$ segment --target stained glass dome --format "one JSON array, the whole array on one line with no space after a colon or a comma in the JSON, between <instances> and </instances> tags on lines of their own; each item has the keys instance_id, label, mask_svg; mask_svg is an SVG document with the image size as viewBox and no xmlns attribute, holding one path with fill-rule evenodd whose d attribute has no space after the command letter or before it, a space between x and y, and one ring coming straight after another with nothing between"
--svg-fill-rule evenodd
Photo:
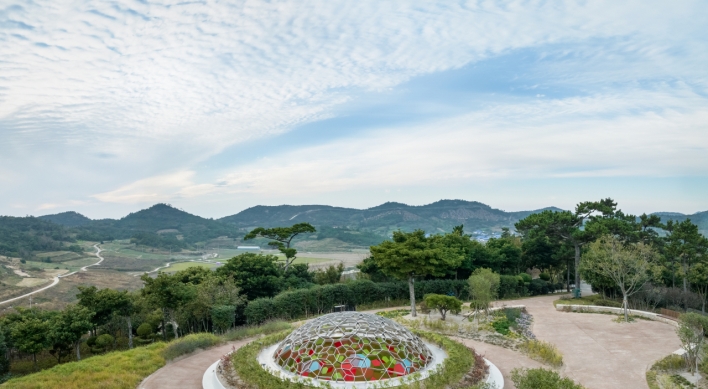
<instances>
[{"instance_id":1,"label":"stained glass dome","mask_svg":"<svg viewBox=\"0 0 708 389\"><path fill-rule=\"evenodd\" d=\"M278 366L288 373L322 380L339 381L375 381L404 376L425 368L432 359L431 351L417 336L404 327L388 319L376 315L354 312L331 313L308 322L293 332L276 347L273 358Z\"/></svg>"}]
</instances>

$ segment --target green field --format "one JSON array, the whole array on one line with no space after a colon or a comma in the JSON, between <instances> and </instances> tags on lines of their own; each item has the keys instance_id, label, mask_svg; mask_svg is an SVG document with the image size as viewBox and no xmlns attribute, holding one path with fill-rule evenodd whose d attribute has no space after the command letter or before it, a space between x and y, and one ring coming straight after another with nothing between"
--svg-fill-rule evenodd
<instances>
[{"instance_id":1,"label":"green field","mask_svg":"<svg viewBox=\"0 0 708 389\"><path fill-rule=\"evenodd\" d=\"M173 273L179 271L184 270L191 267L201 267L210 269L214 269L217 265L215 264L199 262L181 262L172 264L168 267L160 270L167 273Z\"/></svg>"}]
</instances>

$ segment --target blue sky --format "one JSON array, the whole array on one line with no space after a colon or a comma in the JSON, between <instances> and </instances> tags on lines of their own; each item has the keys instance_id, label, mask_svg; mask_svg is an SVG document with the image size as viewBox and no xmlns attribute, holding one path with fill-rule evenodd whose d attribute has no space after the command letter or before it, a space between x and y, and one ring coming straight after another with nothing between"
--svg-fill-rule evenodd
<instances>
[{"instance_id":1,"label":"blue sky","mask_svg":"<svg viewBox=\"0 0 708 389\"><path fill-rule=\"evenodd\" d=\"M11 2L0 5L0 214L24 216L75 210L94 218L117 217L161 201L204 216L222 217L255 205L320 203L363 208L389 201L424 204L445 198L476 200L504 210L524 210L552 206L571 208L580 201L612 197L628 212L674 211L687 213L708 210L708 111L708 4L703 1L628 1L556 2L534 1L385 2L375 1L201 1L189 2L60 0Z\"/></svg>"}]
</instances>

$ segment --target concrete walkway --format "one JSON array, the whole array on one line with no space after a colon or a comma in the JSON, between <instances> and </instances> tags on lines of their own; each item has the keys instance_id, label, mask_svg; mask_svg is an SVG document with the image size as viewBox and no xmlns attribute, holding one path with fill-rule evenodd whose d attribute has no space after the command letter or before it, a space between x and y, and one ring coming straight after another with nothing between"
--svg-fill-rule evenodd
<instances>
[{"instance_id":1,"label":"concrete walkway","mask_svg":"<svg viewBox=\"0 0 708 389\"><path fill-rule=\"evenodd\" d=\"M168 364L155 372L144 380L137 389L201 389L203 375L207 368L234 348L238 349L253 339L240 340L242 341L233 342L201 352L195 354Z\"/></svg>"},{"instance_id":2,"label":"concrete walkway","mask_svg":"<svg viewBox=\"0 0 708 389\"><path fill-rule=\"evenodd\" d=\"M511 371L515 368L533 368L544 367L542 364L527 357L517 352L498 346L469 339L452 337L452 338L470 347L474 348L477 353L482 355L493 363L498 367L504 377L504 389L511 389L515 388L510 379Z\"/></svg>"},{"instance_id":3,"label":"concrete walkway","mask_svg":"<svg viewBox=\"0 0 708 389\"><path fill-rule=\"evenodd\" d=\"M584 385L587 389L648 389L645 378L645 372L654 362L680 348L680 343L676 335L674 326L654 321L640 320L628 324L614 322L615 315L580 313L569 313L556 311L553 302L558 295L499 302L494 305L525 305L534 318L533 331L539 339L555 344L563 354L564 364L561 373ZM224 354L247 343L247 340L232 343L196 354L165 366L143 381L138 389L169 389L174 388L201 389L201 382L204 371ZM468 339L458 339L492 361L503 373L505 380L505 389L514 389L510 379L510 371L515 368L530 368L543 367L539 363L508 349Z\"/></svg>"},{"instance_id":4,"label":"concrete walkway","mask_svg":"<svg viewBox=\"0 0 708 389\"><path fill-rule=\"evenodd\" d=\"M503 301L504 305L523 304L534 318L533 332L541 340L547 341L556 345L563 355L564 363L561 373L590 389L648 389L644 373L654 362L679 349L681 345L673 325L641 319L631 323L617 323L613 321L616 315L560 312L555 310L553 303L559 296L546 296L541 297L511 301ZM495 355L491 353L486 357L496 364ZM504 364L499 363L500 370ZM494 305L501 306L502 302Z\"/></svg>"}]
</instances>

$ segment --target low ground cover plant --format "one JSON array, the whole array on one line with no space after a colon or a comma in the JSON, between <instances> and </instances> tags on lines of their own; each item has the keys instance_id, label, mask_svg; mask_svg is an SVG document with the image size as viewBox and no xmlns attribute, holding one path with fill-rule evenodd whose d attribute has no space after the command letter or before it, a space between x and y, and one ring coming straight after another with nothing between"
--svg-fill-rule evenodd
<instances>
[{"instance_id":1,"label":"low ground cover plant","mask_svg":"<svg viewBox=\"0 0 708 389\"><path fill-rule=\"evenodd\" d=\"M566 377L561 377L557 372L541 368L533 369L517 369L512 370L511 378L517 389L585 389L585 388Z\"/></svg>"},{"instance_id":2,"label":"low ground cover plant","mask_svg":"<svg viewBox=\"0 0 708 389\"><path fill-rule=\"evenodd\" d=\"M225 340L230 341L240 340L258 335L267 335L294 328L291 323L284 321L279 321L270 321L258 326L244 326L235 328L222 335Z\"/></svg>"},{"instance_id":3,"label":"low ground cover plant","mask_svg":"<svg viewBox=\"0 0 708 389\"><path fill-rule=\"evenodd\" d=\"M397 318L398 317L402 317L407 315L410 314L410 309L397 309L399 310L385 311L377 312L376 315L391 319Z\"/></svg>"},{"instance_id":4,"label":"low ground cover plant","mask_svg":"<svg viewBox=\"0 0 708 389\"><path fill-rule=\"evenodd\" d=\"M164 365L166 361L161 352L166 348L166 343L155 343L145 347L141 347L126 351L109 353L85 359L81 361L62 364L37 373L13 379L0 386L0 388L25 389L113 389L134 388L146 377Z\"/></svg>"},{"instance_id":5,"label":"low ground cover plant","mask_svg":"<svg viewBox=\"0 0 708 389\"><path fill-rule=\"evenodd\" d=\"M528 355L530 358L554 367L560 367L563 363L563 357L559 350L551 343L533 339L529 339L521 344L520 347L521 351Z\"/></svg>"},{"instance_id":6,"label":"low ground cover plant","mask_svg":"<svg viewBox=\"0 0 708 389\"><path fill-rule=\"evenodd\" d=\"M658 389L671 388L670 385L674 385L670 377L676 375L676 373L684 369L686 363L684 357L676 354L672 354L654 363L651 368L647 371L646 376L647 383L650 389Z\"/></svg>"},{"instance_id":7,"label":"low ground cover plant","mask_svg":"<svg viewBox=\"0 0 708 389\"><path fill-rule=\"evenodd\" d=\"M199 333L197 334L191 334L169 343L162 352L163 357L168 361L177 358L177 357L191 353L199 349L207 349L223 342L223 339L215 335L208 333Z\"/></svg>"}]
</instances>

